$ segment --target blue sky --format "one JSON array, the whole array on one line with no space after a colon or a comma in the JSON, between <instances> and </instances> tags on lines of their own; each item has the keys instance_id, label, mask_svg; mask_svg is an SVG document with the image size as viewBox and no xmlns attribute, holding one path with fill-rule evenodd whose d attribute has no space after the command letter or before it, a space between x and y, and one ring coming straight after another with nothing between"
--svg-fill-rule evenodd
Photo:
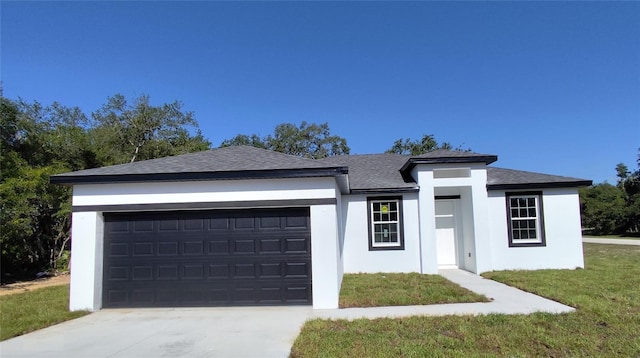
<instances>
[{"instance_id":1,"label":"blue sky","mask_svg":"<svg viewBox=\"0 0 640 358\"><path fill-rule=\"evenodd\" d=\"M345 137L354 154L384 152L397 138L419 138L425 133L475 151L499 155L495 166L615 182L615 165L621 161L634 169L640 141L640 2L143 2L1 2L1 77L5 97L76 106L89 113L104 104L108 96L119 93L131 98L147 93L155 105L179 99L187 110L194 111L203 133L215 146L239 133L268 135L279 122L328 122L333 133Z\"/></svg>"}]
</instances>

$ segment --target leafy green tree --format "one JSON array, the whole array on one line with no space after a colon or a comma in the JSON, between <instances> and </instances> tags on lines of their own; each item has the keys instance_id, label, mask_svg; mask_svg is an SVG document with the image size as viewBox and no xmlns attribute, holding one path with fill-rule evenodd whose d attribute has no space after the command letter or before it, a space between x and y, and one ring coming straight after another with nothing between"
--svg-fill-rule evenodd
<instances>
[{"instance_id":1,"label":"leafy green tree","mask_svg":"<svg viewBox=\"0 0 640 358\"><path fill-rule=\"evenodd\" d=\"M73 169L82 169L86 166L85 162L76 158L76 153L84 153L84 149L77 149L81 142L72 134L78 130L71 124L74 113L78 114L77 109L67 108L55 103L51 106L45 107L36 102L30 104L22 101L14 102L2 97L2 140L0 147L2 170L0 185L0 221L2 225L0 232L0 244L2 248L2 272L22 275L49 267L56 269L57 260L69 241L70 190L66 187L50 185L48 176ZM84 133L81 127L78 132Z\"/></svg>"},{"instance_id":2,"label":"leafy green tree","mask_svg":"<svg viewBox=\"0 0 640 358\"><path fill-rule=\"evenodd\" d=\"M182 112L180 102L155 106L150 106L148 96L142 96L129 105L123 96L115 95L96 113L91 121L78 107L66 107L58 103L43 107L39 102L12 101L0 96L0 225L0 245L2 249L1 265L4 281L7 274L24 275L49 269L57 269L61 258L68 256L70 237L71 190L67 187L49 184L49 176L64 172L209 149L210 144L197 129L197 124L191 112Z\"/></svg>"},{"instance_id":3,"label":"leafy green tree","mask_svg":"<svg viewBox=\"0 0 640 358\"><path fill-rule=\"evenodd\" d=\"M640 149L638 149L637 169L633 171L628 170L627 166L622 163L618 164L616 168L618 175L618 187L623 191L626 204L626 212L624 225L627 231L634 232L640 231Z\"/></svg>"},{"instance_id":4,"label":"leafy green tree","mask_svg":"<svg viewBox=\"0 0 640 358\"><path fill-rule=\"evenodd\" d=\"M455 150L460 151L464 150L460 146L454 149L449 142L444 142L438 143L434 135L424 134L420 140L414 140L407 138L397 140L393 143L392 147L387 150L386 153L390 153L404 155L410 155L414 156L437 150ZM463 151L470 151L469 148Z\"/></svg>"},{"instance_id":5,"label":"leafy green tree","mask_svg":"<svg viewBox=\"0 0 640 358\"><path fill-rule=\"evenodd\" d=\"M18 121L18 108L16 104L8 99L0 97L0 183L6 177L16 176L16 171L20 164L21 160L20 156L17 151L20 145L20 129Z\"/></svg>"},{"instance_id":6,"label":"leafy green tree","mask_svg":"<svg viewBox=\"0 0 640 358\"><path fill-rule=\"evenodd\" d=\"M248 145L260 148L273 150L279 152L307 158L316 159L337 155L349 154L350 149L345 138L331 134L328 123L318 124L302 121L299 127L291 123L285 123L275 126L274 133L261 138L257 134L248 135L240 134L231 139L222 142L220 147L225 147L233 145Z\"/></svg>"},{"instance_id":7,"label":"leafy green tree","mask_svg":"<svg viewBox=\"0 0 640 358\"><path fill-rule=\"evenodd\" d=\"M88 131L89 122L87 116L77 107L67 107L55 102L49 106L43 106L38 102L28 103L21 100L18 103L19 116L18 114L22 145L17 151L33 166L44 166L54 163L62 163L71 170L78 170L95 167L100 165L90 146Z\"/></svg>"},{"instance_id":8,"label":"leafy green tree","mask_svg":"<svg viewBox=\"0 0 640 358\"><path fill-rule=\"evenodd\" d=\"M20 168L18 176L5 179L0 185L0 196L2 200L0 207L0 220L2 224L2 231L0 235L0 241L2 245L2 269L4 273L9 272L19 275L23 275L48 268L56 269L58 259L70 240L69 229L70 199L70 190L66 187L49 184L49 176L69 170L59 166L31 167L25 165Z\"/></svg>"},{"instance_id":9,"label":"leafy green tree","mask_svg":"<svg viewBox=\"0 0 640 358\"><path fill-rule=\"evenodd\" d=\"M234 138L225 140L221 143L220 147L238 146L241 145L251 146L264 149L267 149L268 147L267 143L261 138L255 134L250 135L238 134Z\"/></svg>"},{"instance_id":10,"label":"leafy green tree","mask_svg":"<svg viewBox=\"0 0 640 358\"><path fill-rule=\"evenodd\" d=\"M618 233L623 233L625 230L624 220L625 216L625 202L623 192L616 186L606 183L602 183L585 188L581 188L580 191L582 218L582 224L585 229L589 229L594 235L600 235Z\"/></svg>"},{"instance_id":11,"label":"leafy green tree","mask_svg":"<svg viewBox=\"0 0 640 358\"><path fill-rule=\"evenodd\" d=\"M173 155L182 154L193 151L205 150L210 148L210 143L204 138L199 130L193 112L182 110L182 102L176 101L156 106L152 106L149 95L143 95L130 102L120 93L108 98L107 102L103 107L92 114L94 125L91 132L91 137L94 142L94 149L98 155L99 160L104 164L117 164ZM193 136L189 135L190 130L197 133Z\"/></svg>"}]
</instances>

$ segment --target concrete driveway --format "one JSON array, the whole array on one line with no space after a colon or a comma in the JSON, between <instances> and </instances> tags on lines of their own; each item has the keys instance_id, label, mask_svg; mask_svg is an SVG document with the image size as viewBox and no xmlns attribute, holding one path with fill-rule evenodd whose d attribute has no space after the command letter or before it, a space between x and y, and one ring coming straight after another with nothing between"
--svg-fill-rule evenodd
<instances>
[{"instance_id":1,"label":"concrete driveway","mask_svg":"<svg viewBox=\"0 0 640 358\"><path fill-rule=\"evenodd\" d=\"M313 315L311 306L301 307L268 307L264 308L250 307L216 308L147 309L113 309L98 311L87 316L5 341L0 343L0 354L3 358L16 357L287 357L293 343L305 321Z\"/></svg>"}]
</instances>

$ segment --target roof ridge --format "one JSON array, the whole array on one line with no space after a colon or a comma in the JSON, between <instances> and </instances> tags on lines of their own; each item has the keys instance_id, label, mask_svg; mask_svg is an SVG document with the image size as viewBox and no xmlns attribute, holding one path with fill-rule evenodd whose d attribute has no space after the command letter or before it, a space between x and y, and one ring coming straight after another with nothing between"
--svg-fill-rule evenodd
<instances>
[{"instance_id":1,"label":"roof ridge","mask_svg":"<svg viewBox=\"0 0 640 358\"><path fill-rule=\"evenodd\" d=\"M335 155L317 159L317 160L321 160L334 158L349 157L354 157L373 156L393 156L397 157L406 158L408 159L410 157L409 155L392 153L366 153L364 154L345 154Z\"/></svg>"}]
</instances>

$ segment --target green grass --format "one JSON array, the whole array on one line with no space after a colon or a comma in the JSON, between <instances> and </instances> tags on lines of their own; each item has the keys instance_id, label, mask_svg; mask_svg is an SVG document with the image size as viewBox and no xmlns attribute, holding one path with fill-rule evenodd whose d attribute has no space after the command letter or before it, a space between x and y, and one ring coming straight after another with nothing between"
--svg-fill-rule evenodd
<instances>
[{"instance_id":1,"label":"green grass","mask_svg":"<svg viewBox=\"0 0 640 358\"><path fill-rule=\"evenodd\" d=\"M487 298L465 289L449 281L438 275L423 275L415 273L406 274L394 273L378 273L374 274L344 274L339 303L339 308L386 306L413 305L420 305L448 303L487 302Z\"/></svg>"},{"instance_id":2,"label":"green grass","mask_svg":"<svg viewBox=\"0 0 640 358\"><path fill-rule=\"evenodd\" d=\"M63 285L61 286L47 287L27 292L0 297L0 340L4 340L65 321L79 317L89 313L85 311L77 311L71 312L68 310L69 300L69 285Z\"/></svg>"},{"instance_id":3,"label":"green grass","mask_svg":"<svg viewBox=\"0 0 640 358\"><path fill-rule=\"evenodd\" d=\"M548 297L577 308L577 312L558 315L539 313L528 315L494 315L478 316L414 317L402 319L386 319L345 321L315 320L307 322L292 349L291 357L389 357L393 356L416 357L640 357L640 247L585 244L586 268L581 270L506 271L489 273L487 277Z\"/></svg>"}]
</instances>

